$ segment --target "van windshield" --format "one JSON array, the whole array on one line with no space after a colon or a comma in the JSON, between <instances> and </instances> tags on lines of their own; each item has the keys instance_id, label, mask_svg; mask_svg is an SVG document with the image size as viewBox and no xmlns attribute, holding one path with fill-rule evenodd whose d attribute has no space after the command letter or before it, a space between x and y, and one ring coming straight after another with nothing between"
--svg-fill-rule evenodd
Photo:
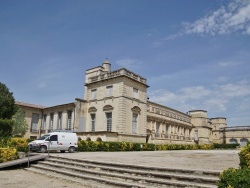
<instances>
[{"instance_id":1,"label":"van windshield","mask_svg":"<svg viewBox=\"0 0 250 188\"><path fill-rule=\"evenodd\" d=\"M45 135L44 135L37 139L38 140L44 140L51 135L47 134Z\"/></svg>"}]
</instances>

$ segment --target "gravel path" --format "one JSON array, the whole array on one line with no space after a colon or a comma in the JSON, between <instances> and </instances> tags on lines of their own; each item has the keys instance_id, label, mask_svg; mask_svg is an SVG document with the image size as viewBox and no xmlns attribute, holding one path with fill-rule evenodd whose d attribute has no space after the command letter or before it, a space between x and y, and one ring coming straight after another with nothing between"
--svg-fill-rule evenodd
<instances>
[{"instance_id":1,"label":"gravel path","mask_svg":"<svg viewBox=\"0 0 250 188\"><path fill-rule=\"evenodd\" d=\"M67 153L51 153L51 155L59 156L78 159L84 159L110 162L143 165L150 166L154 166L174 168L192 169L211 170L217 170L222 171L230 167L238 168L239 164L239 159L238 154L239 150L194 150L186 151L182 150L180 151L166 151L132 152L91 152ZM4 170L0 171L0 188L42 188L46 187L53 188L68 188L72 187L77 188L82 188L87 187L80 184L68 181L41 175L36 174L19 168L20 169Z\"/></svg>"}]
</instances>

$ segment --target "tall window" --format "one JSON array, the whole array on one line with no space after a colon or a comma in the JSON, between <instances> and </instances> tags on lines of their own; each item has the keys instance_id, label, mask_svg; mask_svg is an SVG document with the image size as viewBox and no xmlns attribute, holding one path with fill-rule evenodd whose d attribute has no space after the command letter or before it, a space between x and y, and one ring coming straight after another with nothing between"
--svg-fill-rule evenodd
<instances>
[{"instance_id":1,"label":"tall window","mask_svg":"<svg viewBox=\"0 0 250 188\"><path fill-rule=\"evenodd\" d=\"M50 113L50 118L49 129L52 130L53 130L53 125L54 113Z\"/></svg>"},{"instance_id":2,"label":"tall window","mask_svg":"<svg viewBox=\"0 0 250 188\"><path fill-rule=\"evenodd\" d=\"M92 99L96 99L96 95L97 91L98 90L95 89L91 90L91 93Z\"/></svg>"},{"instance_id":3,"label":"tall window","mask_svg":"<svg viewBox=\"0 0 250 188\"><path fill-rule=\"evenodd\" d=\"M38 128L39 114L36 114L32 113L31 128L30 132L31 131L32 132L37 132L38 131L37 128Z\"/></svg>"},{"instance_id":4,"label":"tall window","mask_svg":"<svg viewBox=\"0 0 250 188\"><path fill-rule=\"evenodd\" d=\"M158 121L156 124L156 137L159 137L160 135L159 131L160 127L160 123Z\"/></svg>"},{"instance_id":5,"label":"tall window","mask_svg":"<svg viewBox=\"0 0 250 188\"><path fill-rule=\"evenodd\" d=\"M45 114L43 114L42 121L42 125L41 130L46 130L46 119L47 115Z\"/></svg>"},{"instance_id":6,"label":"tall window","mask_svg":"<svg viewBox=\"0 0 250 188\"><path fill-rule=\"evenodd\" d=\"M139 97L138 93L138 89L134 88L133 89L133 96L134 98L138 98Z\"/></svg>"},{"instance_id":7,"label":"tall window","mask_svg":"<svg viewBox=\"0 0 250 188\"><path fill-rule=\"evenodd\" d=\"M70 109L67 113L68 118L67 121L67 129L70 130L72 129L72 112Z\"/></svg>"},{"instance_id":8,"label":"tall window","mask_svg":"<svg viewBox=\"0 0 250 188\"><path fill-rule=\"evenodd\" d=\"M199 140L198 131L199 130L195 130L194 136L194 140L197 141Z\"/></svg>"},{"instance_id":9,"label":"tall window","mask_svg":"<svg viewBox=\"0 0 250 188\"><path fill-rule=\"evenodd\" d=\"M90 114L91 118L91 131L95 131L95 123L96 115L94 114Z\"/></svg>"},{"instance_id":10,"label":"tall window","mask_svg":"<svg viewBox=\"0 0 250 188\"><path fill-rule=\"evenodd\" d=\"M165 133L167 139L168 137L168 132L169 128L167 124L165 128L166 130L166 135Z\"/></svg>"},{"instance_id":11,"label":"tall window","mask_svg":"<svg viewBox=\"0 0 250 188\"><path fill-rule=\"evenodd\" d=\"M58 120L57 129L60 130L62 129L62 112L58 112Z\"/></svg>"},{"instance_id":12,"label":"tall window","mask_svg":"<svg viewBox=\"0 0 250 188\"><path fill-rule=\"evenodd\" d=\"M132 133L135 133L133 134L137 133L137 122L138 114L133 113L132 122Z\"/></svg>"},{"instance_id":13,"label":"tall window","mask_svg":"<svg viewBox=\"0 0 250 188\"><path fill-rule=\"evenodd\" d=\"M113 93L113 86L108 86L106 87L107 93L107 97L111 97Z\"/></svg>"},{"instance_id":14,"label":"tall window","mask_svg":"<svg viewBox=\"0 0 250 188\"><path fill-rule=\"evenodd\" d=\"M111 113L106 113L107 125L107 131L112 131L112 113L110 112Z\"/></svg>"}]
</instances>

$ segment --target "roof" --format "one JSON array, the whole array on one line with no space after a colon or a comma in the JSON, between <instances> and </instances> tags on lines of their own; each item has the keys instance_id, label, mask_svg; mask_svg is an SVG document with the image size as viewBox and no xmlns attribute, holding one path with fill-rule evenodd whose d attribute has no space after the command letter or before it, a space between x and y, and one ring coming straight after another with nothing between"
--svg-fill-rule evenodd
<instances>
[{"instance_id":1,"label":"roof","mask_svg":"<svg viewBox=\"0 0 250 188\"><path fill-rule=\"evenodd\" d=\"M16 101L15 100L15 104L21 106L29 107L34 108L43 109L47 107L39 105L38 105L27 103Z\"/></svg>"}]
</instances>

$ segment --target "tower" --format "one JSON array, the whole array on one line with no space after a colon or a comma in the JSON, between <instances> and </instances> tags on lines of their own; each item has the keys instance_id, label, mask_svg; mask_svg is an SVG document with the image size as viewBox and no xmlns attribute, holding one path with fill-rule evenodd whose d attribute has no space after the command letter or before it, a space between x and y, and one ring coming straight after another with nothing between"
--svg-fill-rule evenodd
<instances>
[{"instance_id":1,"label":"tower","mask_svg":"<svg viewBox=\"0 0 250 188\"><path fill-rule=\"evenodd\" d=\"M85 78L85 93L84 98L87 102L86 127L86 131L91 135L101 134L104 139L112 141L132 141L145 142L146 135L147 115L146 107L147 101L147 88L146 79L124 68L113 71L111 71L111 63L106 59L102 64L102 66L95 67L86 71Z\"/></svg>"}]
</instances>

